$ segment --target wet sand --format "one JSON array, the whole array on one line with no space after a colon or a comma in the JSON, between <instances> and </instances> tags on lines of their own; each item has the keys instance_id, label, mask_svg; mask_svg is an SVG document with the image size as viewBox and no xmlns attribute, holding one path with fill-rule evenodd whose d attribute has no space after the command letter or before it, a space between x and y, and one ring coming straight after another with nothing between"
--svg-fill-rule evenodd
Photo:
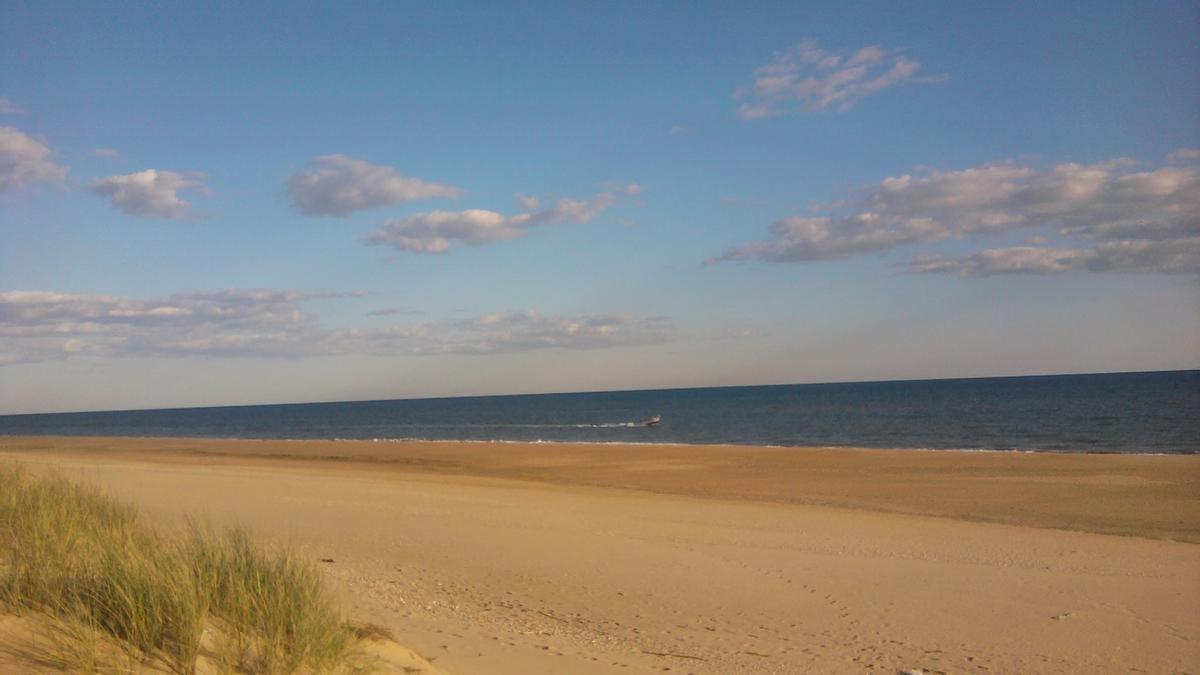
<instances>
[{"instance_id":1,"label":"wet sand","mask_svg":"<svg viewBox=\"0 0 1200 675\"><path fill-rule=\"evenodd\" d=\"M177 522L186 514L245 524L262 536L295 544L323 562L351 613L391 628L402 642L455 673L616 672L746 673L867 672L1174 672L1200 668L1200 457L1053 455L683 446L235 441L156 439L2 437L0 455L103 484L163 522Z\"/></svg>"}]
</instances>

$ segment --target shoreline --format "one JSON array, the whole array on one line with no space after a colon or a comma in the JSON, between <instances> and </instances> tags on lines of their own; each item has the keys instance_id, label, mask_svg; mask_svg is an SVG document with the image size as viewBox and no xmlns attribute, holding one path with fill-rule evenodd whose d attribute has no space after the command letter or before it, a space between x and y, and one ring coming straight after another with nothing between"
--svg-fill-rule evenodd
<instances>
[{"instance_id":1,"label":"shoreline","mask_svg":"<svg viewBox=\"0 0 1200 675\"><path fill-rule=\"evenodd\" d=\"M720 445L410 441L77 436L0 436L0 453L11 451L118 457L156 462L313 463L368 465L379 471L472 476L629 490L711 499L834 507L1200 543L1200 455L1064 453Z\"/></svg>"},{"instance_id":2,"label":"shoreline","mask_svg":"<svg viewBox=\"0 0 1200 675\"><path fill-rule=\"evenodd\" d=\"M691 443L668 441L628 441L484 439L452 439L413 437L384 437L358 438L223 436L198 436L59 434L0 434L0 442L7 438L22 439L46 438L65 439L177 440L185 441L300 443L365 443L388 444L468 444L491 445L612 446L703 448L713 447L743 449L826 450L901 452L1028 454L1102 456L1151 456L1155 457L1200 456L1200 448L1180 452L1142 451L1133 452L1088 450L967 447L829 445L791 445L764 443L695 442Z\"/></svg>"},{"instance_id":3,"label":"shoreline","mask_svg":"<svg viewBox=\"0 0 1200 675\"><path fill-rule=\"evenodd\" d=\"M191 516L244 526L265 540L291 544L321 564L349 615L387 627L405 645L455 675L521 675L532 672L606 673L664 671L696 673L1031 672L1187 671L1200 657L1199 457L1191 456L1113 456L710 447L512 445L503 452L481 444L288 442L90 437L0 437L0 461L14 460L99 485L139 507L154 523L181 525Z\"/></svg>"}]
</instances>

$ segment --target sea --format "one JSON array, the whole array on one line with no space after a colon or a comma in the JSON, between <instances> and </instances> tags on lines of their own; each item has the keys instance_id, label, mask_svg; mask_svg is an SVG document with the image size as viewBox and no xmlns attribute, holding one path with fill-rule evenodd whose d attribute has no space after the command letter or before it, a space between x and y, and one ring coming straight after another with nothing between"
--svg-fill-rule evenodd
<instances>
[{"instance_id":1,"label":"sea","mask_svg":"<svg viewBox=\"0 0 1200 675\"><path fill-rule=\"evenodd\" d=\"M1084 453L1194 454L1200 451L1200 370L1181 371L724 387L237 406L15 415L0 416L0 435L86 435L401 441L415 439L493 442L501 452L503 442L670 443ZM643 420L658 415L662 423L648 427Z\"/></svg>"}]
</instances>

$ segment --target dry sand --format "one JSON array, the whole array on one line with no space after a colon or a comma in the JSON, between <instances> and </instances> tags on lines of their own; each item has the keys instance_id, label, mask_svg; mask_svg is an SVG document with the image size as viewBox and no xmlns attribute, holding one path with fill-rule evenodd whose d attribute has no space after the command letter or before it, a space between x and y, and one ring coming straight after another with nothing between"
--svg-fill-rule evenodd
<instances>
[{"instance_id":1,"label":"dry sand","mask_svg":"<svg viewBox=\"0 0 1200 675\"><path fill-rule=\"evenodd\" d=\"M247 525L264 537L291 542L319 559L353 615L388 626L402 641L450 672L491 674L644 672L719 673L1000 672L1200 672L1200 479L1200 457L1065 455L663 446L235 441L176 439L2 438L0 455L100 483L166 523L190 514Z\"/></svg>"}]
</instances>

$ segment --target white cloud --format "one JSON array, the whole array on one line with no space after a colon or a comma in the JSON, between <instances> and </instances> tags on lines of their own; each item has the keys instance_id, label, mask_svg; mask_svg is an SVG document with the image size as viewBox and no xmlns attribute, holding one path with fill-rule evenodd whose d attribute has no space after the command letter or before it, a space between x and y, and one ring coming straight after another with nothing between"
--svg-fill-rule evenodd
<instances>
[{"instance_id":1,"label":"white cloud","mask_svg":"<svg viewBox=\"0 0 1200 675\"><path fill-rule=\"evenodd\" d=\"M672 320L664 317L636 318L626 314L615 314L572 316L546 315L531 310L518 312L490 314L469 319L395 326L383 329L346 331L338 334L337 340L357 342L363 348L378 354L495 354L547 348L576 349L594 349L665 342L673 332Z\"/></svg>"},{"instance_id":2,"label":"white cloud","mask_svg":"<svg viewBox=\"0 0 1200 675\"><path fill-rule=\"evenodd\" d=\"M535 196L531 196L523 194L518 194L517 199L522 208L528 211L534 211L541 208L541 200Z\"/></svg>"},{"instance_id":3,"label":"white cloud","mask_svg":"<svg viewBox=\"0 0 1200 675\"><path fill-rule=\"evenodd\" d=\"M296 209L307 215L344 216L354 211L412 201L444 197L457 197L464 193L462 189L451 185L429 182L403 175L392 168L341 155L327 155L313 159L308 168L287 178L284 184Z\"/></svg>"},{"instance_id":4,"label":"white cloud","mask_svg":"<svg viewBox=\"0 0 1200 675\"><path fill-rule=\"evenodd\" d=\"M0 114L22 114L26 112L25 110L6 98L0 97Z\"/></svg>"},{"instance_id":5,"label":"white cloud","mask_svg":"<svg viewBox=\"0 0 1200 675\"><path fill-rule=\"evenodd\" d=\"M418 309L409 307L399 306L397 307L387 307L381 308L367 312L367 316L382 316L405 315L421 315L425 311Z\"/></svg>"},{"instance_id":6,"label":"white cloud","mask_svg":"<svg viewBox=\"0 0 1200 675\"><path fill-rule=\"evenodd\" d=\"M1183 163L1200 161L1200 149L1186 148L1180 148L1169 154L1167 158L1170 163Z\"/></svg>"},{"instance_id":7,"label":"white cloud","mask_svg":"<svg viewBox=\"0 0 1200 675\"><path fill-rule=\"evenodd\" d=\"M838 211L828 215L788 217L770 225L769 238L733 247L706 263L755 259L771 262L794 262L842 258L949 239L963 239L1023 228L1044 228L1087 247L1021 247L989 250L957 258L925 254L906 267L916 272L948 272L971 277L1005 273L1049 273L1073 270L1174 273L1195 268L1186 259L1200 254L1183 243L1200 235L1200 174L1195 167L1166 166L1139 172L1131 160L1121 159L1089 165L1067 163L1044 170L1013 164L992 165L947 172L933 170L919 176L890 177L837 204Z\"/></svg>"},{"instance_id":8,"label":"white cloud","mask_svg":"<svg viewBox=\"0 0 1200 675\"><path fill-rule=\"evenodd\" d=\"M15 291L0 293L0 333L5 339L0 362L37 361L82 354L102 356L144 355L298 355L313 352L312 338L319 333L312 319L299 310L298 301L305 296L291 291L231 290L145 299L110 296L64 294L44 291Z\"/></svg>"},{"instance_id":9,"label":"white cloud","mask_svg":"<svg viewBox=\"0 0 1200 675\"><path fill-rule=\"evenodd\" d=\"M721 256L708 260L708 264L757 258L772 262L793 262L834 259L884 250L911 243L939 238L944 235L944 229L937 223L925 218L900 219L893 223L885 224L879 214L867 212L843 217L788 217L770 225L771 239L731 248Z\"/></svg>"},{"instance_id":10,"label":"white cloud","mask_svg":"<svg viewBox=\"0 0 1200 675\"><path fill-rule=\"evenodd\" d=\"M1141 240L1106 242L1089 249L1074 248L1018 247L990 249L966 256L925 255L901 266L907 271L914 273L948 273L963 277L982 277L1006 274L1055 274L1076 270L1108 272L1172 274L1200 273L1200 237L1188 237L1164 241L1151 241Z\"/></svg>"},{"instance_id":11,"label":"white cloud","mask_svg":"<svg viewBox=\"0 0 1200 675\"><path fill-rule=\"evenodd\" d=\"M524 233L514 222L515 217L508 217L494 211L475 209L457 212L436 211L385 221L382 228L367 238L368 243L390 245L400 250L422 253L446 253L454 239L474 246L523 237Z\"/></svg>"},{"instance_id":12,"label":"white cloud","mask_svg":"<svg viewBox=\"0 0 1200 675\"><path fill-rule=\"evenodd\" d=\"M738 88L733 97L741 102L738 113L745 121L802 111L848 110L863 98L900 84L937 81L944 78L917 77L921 64L900 54L899 50L889 50L877 45L865 47L852 54L838 55L819 48L815 41L807 40L790 49L776 54L772 61L756 70L753 84Z\"/></svg>"},{"instance_id":13,"label":"white cloud","mask_svg":"<svg viewBox=\"0 0 1200 675\"><path fill-rule=\"evenodd\" d=\"M1158 241L1135 240L1103 242L1090 251L1085 261L1085 268L1094 272L1114 272L1180 274L1200 273L1200 236Z\"/></svg>"},{"instance_id":14,"label":"white cloud","mask_svg":"<svg viewBox=\"0 0 1200 675\"><path fill-rule=\"evenodd\" d=\"M184 174L164 170L148 169L134 174L113 176L95 181L91 185L91 190L98 195L109 197L113 206L130 215L186 220L194 217L190 208L190 203L179 196L180 190L204 187L196 174Z\"/></svg>"},{"instance_id":15,"label":"white cloud","mask_svg":"<svg viewBox=\"0 0 1200 675\"><path fill-rule=\"evenodd\" d=\"M462 211L434 211L386 221L381 229L366 238L367 243L389 245L399 250L422 253L446 253L455 241L475 246L517 239L525 236L535 226L575 223L581 224L589 222L602 212L615 204L621 196L639 194L642 188L634 183L584 199L561 199L545 209L537 198L521 195L517 197L527 212L509 216L491 210L473 209Z\"/></svg>"},{"instance_id":16,"label":"white cloud","mask_svg":"<svg viewBox=\"0 0 1200 675\"><path fill-rule=\"evenodd\" d=\"M1051 274L1064 272L1078 267L1086 257L1086 253L1078 249L1027 247L1012 247L987 250L967 256L957 257L936 255L919 257L908 265L909 271L917 273L951 273L960 276L990 276L1002 274Z\"/></svg>"},{"instance_id":17,"label":"white cloud","mask_svg":"<svg viewBox=\"0 0 1200 675\"><path fill-rule=\"evenodd\" d=\"M394 355L450 354L486 354L546 348L587 349L662 342L672 334L672 323L665 317L636 318L625 314L572 316L545 315L532 311L492 314L474 318L338 330L324 325L301 309L301 303L316 296L287 290L239 289L143 299L112 296L66 294L43 291L0 291L0 364L43 361L85 355L104 357L147 356L296 357L351 353Z\"/></svg>"},{"instance_id":18,"label":"white cloud","mask_svg":"<svg viewBox=\"0 0 1200 675\"><path fill-rule=\"evenodd\" d=\"M52 151L43 143L11 127L0 127L0 193L15 189L29 183L60 180L66 176L69 167L57 165L51 159Z\"/></svg>"},{"instance_id":19,"label":"white cloud","mask_svg":"<svg viewBox=\"0 0 1200 675\"><path fill-rule=\"evenodd\" d=\"M120 152L111 148L95 148L91 154L95 157L105 159L112 159L120 156Z\"/></svg>"}]
</instances>

